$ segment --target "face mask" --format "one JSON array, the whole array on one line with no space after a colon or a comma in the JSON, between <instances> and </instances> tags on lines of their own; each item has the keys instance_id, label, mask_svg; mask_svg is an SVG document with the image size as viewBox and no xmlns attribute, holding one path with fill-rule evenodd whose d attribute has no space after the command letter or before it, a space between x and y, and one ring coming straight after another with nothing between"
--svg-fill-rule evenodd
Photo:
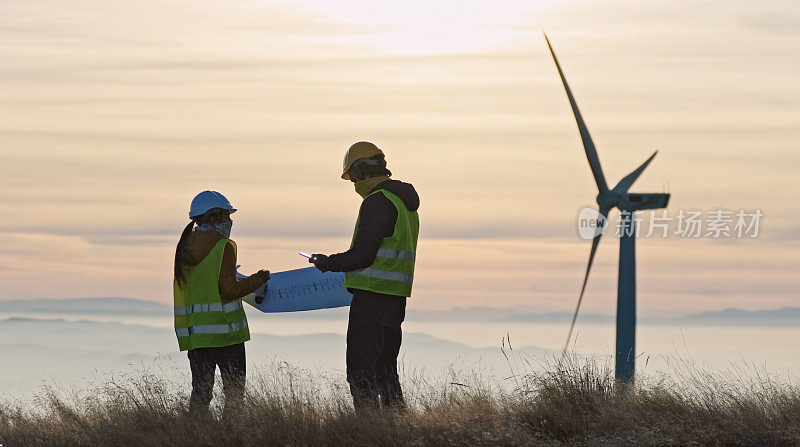
<instances>
[{"instance_id":1,"label":"face mask","mask_svg":"<svg viewBox=\"0 0 800 447\"><path fill-rule=\"evenodd\" d=\"M355 190L362 198L366 198L373 189L379 184L385 181L390 180L389 176L385 175L371 178L354 183Z\"/></svg>"},{"instance_id":2,"label":"face mask","mask_svg":"<svg viewBox=\"0 0 800 447\"><path fill-rule=\"evenodd\" d=\"M220 234L226 239L230 237L233 222L230 221L220 223L211 225L209 224L205 224L197 226L197 231L215 231Z\"/></svg>"}]
</instances>

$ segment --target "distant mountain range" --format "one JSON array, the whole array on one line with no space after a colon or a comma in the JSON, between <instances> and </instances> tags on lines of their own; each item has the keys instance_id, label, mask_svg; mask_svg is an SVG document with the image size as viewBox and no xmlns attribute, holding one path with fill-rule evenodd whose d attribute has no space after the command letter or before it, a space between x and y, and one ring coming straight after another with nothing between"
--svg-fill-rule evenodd
<instances>
[{"instance_id":1,"label":"distant mountain range","mask_svg":"<svg viewBox=\"0 0 800 447\"><path fill-rule=\"evenodd\" d=\"M70 314L103 315L133 314L156 315L171 312L171 308L163 304L151 301L126 298L73 298L71 299L43 299L21 300L0 300L0 313L49 314Z\"/></svg>"},{"instance_id":2,"label":"distant mountain range","mask_svg":"<svg viewBox=\"0 0 800 447\"><path fill-rule=\"evenodd\" d=\"M800 325L800 308L794 307L785 307L780 309L751 311L738 309L726 309L718 311L713 311L670 318L656 317L639 317L639 323L654 325L667 325L742 326L793 326ZM537 313L520 314L504 317L495 321L538 323L570 323L573 314L563 312L535 314ZM581 314L578 318L578 322L594 324L613 324L616 317L594 314Z\"/></svg>"},{"instance_id":3,"label":"distant mountain range","mask_svg":"<svg viewBox=\"0 0 800 447\"><path fill-rule=\"evenodd\" d=\"M0 300L0 314L17 314L100 315L136 315L159 316L171 315L171 306L151 301L126 298L76 298L69 299ZM761 326L791 326L800 325L800 307L785 307L780 309L751 311L738 309L726 309L671 318L643 317L638 320L642 324L665 325L738 325ZM572 314L567 312L527 313L518 310L484 307L471 307L469 308L457 308L446 311L420 311L412 309L407 310L407 319L422 321L474 321L515 323L564 324L570 321ZM280 318L342 319L348 311L346 307L312 312L299 312L282 314ZM582 323L595 324L612 324L615 318L609 315L581 314L578 321ZM249 316L254 317L269 315L250 312Z\"/></svg>"},{"instance_id":4,"label":"distant mountain range","mask_svg":"<svg viewBox=\"0 0 800 447\"><path fill-rule=\"evenodd\" d=\"M11 396L26 396L44 384L55 384L58 389L85 388L87 383L97 385L112 381L141 377L141 371L170 378L187 391L189 386L189 367L185 352L180 352L172 328L110 322L22 317L4 318L0 316L0 394L0 402ZM253 332L251 341L247 343L248 377L253 378L268 373L286 362L293 367L307 369L302 374L318 371L342 376L339 383L344 383L346 335L325 333L280 336ZM508 363L499 346L479 348L421 333L403 333L403 344L399 360L403 374L412 376L418 372L445 373L450 377L452 365L468 365L467 371L480 365L506 368ZM548 352L533 345L515 348L519 355L535 355L542 357ZM264 370L264 365L273 365Z\"/></svg>"}]
</instances>

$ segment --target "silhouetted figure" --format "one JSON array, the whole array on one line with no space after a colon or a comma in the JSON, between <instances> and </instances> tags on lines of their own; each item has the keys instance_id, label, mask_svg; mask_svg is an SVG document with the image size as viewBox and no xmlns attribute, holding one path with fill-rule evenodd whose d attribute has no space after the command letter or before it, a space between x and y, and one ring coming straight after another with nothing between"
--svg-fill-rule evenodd
<instances>
[{"instance_id":1,"label":"silhouetted figure","mask_svg":"<svg viewBox=\"0 0 800 447\"><path fill-rule=\"evenodd\" d=\"M350 249L345 252L328 256L316 254L309 260L322 271L345 272L345 285L353 295L347 333L347 376L356 411L362 412L381 407L403 409L405 404L397 370L397 360L402 340L401 324L404 320L407 297L411 296L419 226L419 196L412 185L390 179L391 172L386 168L385 156L377 146L368 142L359 142L350 147L345 157L342 178L353 182L356 191L363 199Z\"/></svg>"},{"instance_id":2,"label":"silhouetted figure","mask_svg":"<svg viewBox=\"0 0 800 447\"><path fill-rule=\"evenodd\" d=\"M253 292L269 280L269 271L262 270L246 278L236 279L236 244L229 239L232 226L231 213L237 211L221 193L205 190L193 199L189 214L191 221L185 228L176 249L174 272L174 302L175 328L180 350L187 351L192 374L192 391L190 399L190 409L207 414L212 395L216 367L219 366L224 386L226 413L242 399L245 387L246 363L244 342L250 339L248 325L241 298Z\"/></svg>"}]
</instances>

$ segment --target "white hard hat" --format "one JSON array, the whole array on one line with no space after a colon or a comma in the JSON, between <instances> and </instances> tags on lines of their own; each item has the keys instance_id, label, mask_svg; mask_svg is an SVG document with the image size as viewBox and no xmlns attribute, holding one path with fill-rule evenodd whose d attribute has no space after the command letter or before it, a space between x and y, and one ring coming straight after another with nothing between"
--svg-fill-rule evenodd
<instances>
[{"instance_id":1,"label":"white hard hat","mask_svg":"<svg viewBox=\"0 0 800 447\"><path fill-rule=\"evenodd\" d=\"M217 208L230 211L232 213L236 211L227 198L219 192L206 190L195 196L191 203L189 215L190 219L204 214L210 210Z\"/></svg>"}]
</instances>

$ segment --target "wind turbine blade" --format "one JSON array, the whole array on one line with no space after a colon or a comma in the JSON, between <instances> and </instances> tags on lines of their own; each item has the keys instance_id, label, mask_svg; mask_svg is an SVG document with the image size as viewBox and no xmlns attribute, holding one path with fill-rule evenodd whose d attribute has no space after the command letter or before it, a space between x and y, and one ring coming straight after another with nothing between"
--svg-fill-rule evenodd
<instances>
[{"instance_id":1,"label":"wind turbine blade","mask_svg":"<svg viewBox=\"0 0 800 447\"><path fill-rule=\"evenodd\" d=\"M566 353L570 342L576 321L580 308L586 287L588 281L588 277L591 269L598 245L603 233L601 231L593 238L591 250L585 274L578 301L571 323L568 335L563 352ZM610 210L610 209L601 209L598 213L606 219Z\"/></svg>"},{"instance_id":2,"label":"wind turbine blade","mask_svg":"<svg viewBox=\"0 0 800 447\"><path fill-rule=\"evenodd\" d=\"M586 126L581 115L576 102L569 87L566 79L549 40L545 34L544 36L558 71L567 95L580 132L588 162L599 190L602 193L607 192L608 188L599 160L596 149Z\"/></svg>"},{"instance_id":3,"label":"wind turbine blade","mask_svg":"<svg viewBox=\"0 0 800 447\"><path fill-rule=\"evenodd\" d=\"M628 190L654 158L658 153L657 149L644 163L635 170L623 178L612 190L622 192L627 192Z\"/></svg>"}]
</instances>

